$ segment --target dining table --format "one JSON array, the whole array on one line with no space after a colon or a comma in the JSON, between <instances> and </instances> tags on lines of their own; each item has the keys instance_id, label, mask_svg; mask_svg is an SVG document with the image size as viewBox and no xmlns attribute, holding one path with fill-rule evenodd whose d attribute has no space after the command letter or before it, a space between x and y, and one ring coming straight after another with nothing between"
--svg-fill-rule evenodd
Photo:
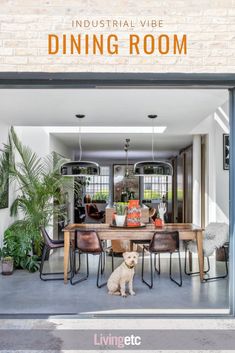
<instances>
[{"instance_id":1,"label":"dining table","mask_svg":"<svg viewBox=\"0 0 235 353\"><path fill-rule=\"evenodd\" d=\"M68 267L70 247L75 236L77 230L95 230L101 240L130 240L130 251L133 251L133 245L135 240L146 241L151 240L155 232L170 231L178 231L180 240L183 241L195 241L197 245L197 253L199 269L199 274L201 282L203 282L204 276L204 266L203 243L203 229L190 223L166 223L161 227L157 227L153 224L147 224L140 227L115 227L109 224L103 223L87 224L81 223L83 224L69 224L63 229L64 235L64 283L67 284L68 280Z\"/></svg>"}]
</instances>

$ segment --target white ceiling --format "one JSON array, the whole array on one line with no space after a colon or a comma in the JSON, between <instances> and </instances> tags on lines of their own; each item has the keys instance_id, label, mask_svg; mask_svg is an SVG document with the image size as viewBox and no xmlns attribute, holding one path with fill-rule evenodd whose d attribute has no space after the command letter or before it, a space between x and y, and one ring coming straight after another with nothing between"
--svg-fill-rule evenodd
<instances>
[{"instance_id":1,"label":"white ceiling","mask_svg":"<svg viewBox=\"0 0 235 353\"><path fill-rule=\"evenodd\" d=\"M0 119L12 125L25 126L75 126L79 124L74 114L85 114L86 118L82 120L82 125L87 126L151 126L152 122L147 119L147 114L158 114L156 124L160 126L167 126L166 132L156 137L156 147L165 157L186 146L192 141L191 131L205 118L213 112L228 99L227 90L207 89L86 89L3 89L0 92ZM135 157L135 150L140 158L140 151L144 154L149 154L151 136L147 134L132 134L128 137L124 134L88 134L83 137L83 149L87 152L87 156L97 154L101 150L122 156L125 138L131 137L131 149L130 156ZM68 146L74 149L78 148L78 139L77 134L58 134L54 134Z\"/></svg>"},{"instance_id":2,"label":"white ceiling","mask_svg":"<svg viewBox=\"0 0 235 353\"><path fill-rule=\"evenodd\" d=\"M112 160L112 158L119 159L125 158L124 146L126 138L130 138L130 143L129 154L130 160L133 160L143 158L151 158L151 135L149 134L85 134L82 139L83 156L87 159L95 158L100 159ZM193 136L189 135L166 136L165 134L156 134L154 140L155 157L163 158L169 158L173 155L177 154L179 150L191 144ZM52 135L54 135L62 142L73 150L78 152L78 134L59 134L57 133Z\"/></svg>"}]
</instances>

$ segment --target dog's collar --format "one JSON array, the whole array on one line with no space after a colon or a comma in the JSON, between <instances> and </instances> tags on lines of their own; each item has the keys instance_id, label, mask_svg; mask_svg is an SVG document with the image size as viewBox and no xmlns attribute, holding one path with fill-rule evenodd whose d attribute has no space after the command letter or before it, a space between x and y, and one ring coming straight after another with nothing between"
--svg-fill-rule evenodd
<instances>
[{"instance_id":1,"label":"dog's collar","mask_svg":"<svg viewBox=\"0 0 235 353\"><path fill-rule=\"evenodd\" d=\"M127 268L130 269L132 269L136 266L134 265L129 266L131 265L129 265L125 262L124 262Z\"/></svg>"}]
</instances>

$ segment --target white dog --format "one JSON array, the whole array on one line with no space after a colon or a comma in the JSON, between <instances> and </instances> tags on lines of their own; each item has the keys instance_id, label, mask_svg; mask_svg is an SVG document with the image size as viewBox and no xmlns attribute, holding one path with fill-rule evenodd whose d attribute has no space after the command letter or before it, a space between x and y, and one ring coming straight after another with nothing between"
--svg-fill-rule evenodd
<instances>
[{"instance_id":1,"label":"white dog","mask_svg":"<svg viewBox=\"0 0 235 353\"><path fill-rule=\"evenodd\" d=\"M114 295L122 295L120 296L125 297L127 296L126 291L126 283L128 283L129 290L129 294L131 295L135 295L135 292L133 290L133 279L135 271L134 271L138 261L138 256L140 255L136 252L124 252L123 255L124 261L120 266L116 268L109 278L107 284L109 294Z\"/></svg>"}]
</instances>

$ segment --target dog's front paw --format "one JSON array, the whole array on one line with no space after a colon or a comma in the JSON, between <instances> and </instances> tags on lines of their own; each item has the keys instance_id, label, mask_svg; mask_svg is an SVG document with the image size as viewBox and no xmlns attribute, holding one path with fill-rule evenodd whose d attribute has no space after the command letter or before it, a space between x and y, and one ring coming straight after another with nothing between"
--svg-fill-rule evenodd
<instances>
[{"instance_id":1,"label":"dog's front paw","mask_svg":"<svg viewBox=\"0 0 235 353\"><path fill-rule=\"evenodd\" d=\"M121 296L126 298L127 296L128 295L124 292L125 293L121 293Z\"/></svg>"},{"instance_id":2,"label":"dog's front paw","mask_svg":"<svg viewBox=\"0 0 235 353\"><path fill-rule=\"evenodd\" d=\"M135 292L133 291L129 291L130 295L134 296L135 294Z\"/></svg>"}]
</instances>

